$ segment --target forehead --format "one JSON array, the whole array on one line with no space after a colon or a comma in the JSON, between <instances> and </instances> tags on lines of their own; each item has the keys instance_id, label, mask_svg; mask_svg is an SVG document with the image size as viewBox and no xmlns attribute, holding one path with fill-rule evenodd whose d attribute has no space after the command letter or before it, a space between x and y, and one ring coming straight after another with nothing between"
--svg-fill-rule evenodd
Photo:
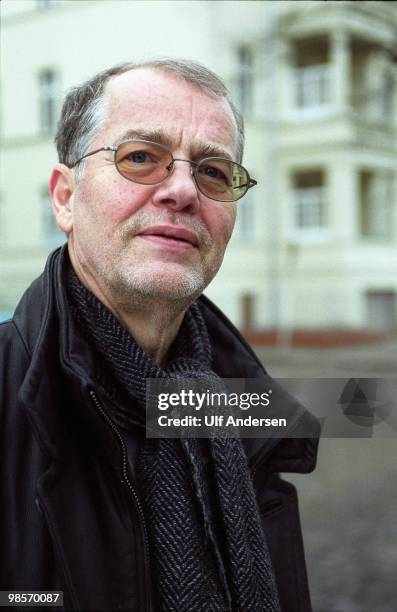
<instances>
[{"instance_id":1,"label":"forehead","mask_svg":"<svg viewBox=\"0 0 397 612\"><path fill-rule=\"evenodd\" d=\"M192 149L201 144L222 150L231 157L235 156L237 129L235 120L229 104L225 98L208 94L195 84L186 81L175 74L155 69L142 68L130 71L113 78L107 85L105 90L106 112L105 125L98 136L102 141L105 137L111 140L104 144L114 144L122 135L132 131L149 131L167 134L167 144L173 148Z\"/></svg>"}]
</instances>

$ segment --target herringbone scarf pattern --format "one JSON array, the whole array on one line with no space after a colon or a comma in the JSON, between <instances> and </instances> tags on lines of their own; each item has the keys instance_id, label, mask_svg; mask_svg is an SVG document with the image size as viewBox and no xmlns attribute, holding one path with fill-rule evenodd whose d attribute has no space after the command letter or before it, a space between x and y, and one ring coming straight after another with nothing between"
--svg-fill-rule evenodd
<instances>
[{"instance_id":1,"label":"herringbone scarf pattern","mask_svg":"<svg viewBox=\"0 0 397 612\"><path fill-rule=\"evenodd\" d=\"M136 472L143 499L149 535L153 570L152 578L157 596L156 610L167 612L275 612L280 610L270 558L261 523L246 457L240 439L215 438L210 440L192 439L145 440L138 456ZM121 385L134 400L129 411L121 406L111 415L122 428L131 429L139 422L144 422L145 377L205 378L208 382L220 380L211 369L211 348L205 324L198 305L194 303L185 315L183 325L171 351L171 359L166 369L161 368L140 348L107 308L82 285L71 269L68 275L68 290L73 314L82 331L104 361L99 371Z\"/></svg>"}]
</instances>

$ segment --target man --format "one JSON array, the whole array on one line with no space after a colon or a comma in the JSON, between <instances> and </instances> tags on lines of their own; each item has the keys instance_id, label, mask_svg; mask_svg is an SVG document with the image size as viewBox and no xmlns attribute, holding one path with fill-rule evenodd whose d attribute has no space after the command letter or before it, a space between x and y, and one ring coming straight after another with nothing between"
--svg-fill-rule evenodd
<instances>
[{"instance_id":1,"label":"man","mask_svg":"<svg viewBox=\"0 0 397 612\"><path fill-rule=\"evenodd\" d=\"M296 499L293 487L278 478L277 471L309 471L314 468L316 443L311 439L246 441L244 447L239 439L184 440L154 440L145 437L145 384L147 378L264 378L262 365L227 319L201 293L218 271L235 222L237 200L255 183L240 164L243 145L242 121L218 76L193 62L164 60L137 65L127 64L103 72L67 95L56 136L59 158L50 178L51 200L57 223L67 236L67 246L51 255L42 276L28 289L17 308L13 320L1 325L1 460L2 516L0 525L2 590L62 590L65 609L88 610L262 611L310 609Z\"/></svg>"}]
</instances>

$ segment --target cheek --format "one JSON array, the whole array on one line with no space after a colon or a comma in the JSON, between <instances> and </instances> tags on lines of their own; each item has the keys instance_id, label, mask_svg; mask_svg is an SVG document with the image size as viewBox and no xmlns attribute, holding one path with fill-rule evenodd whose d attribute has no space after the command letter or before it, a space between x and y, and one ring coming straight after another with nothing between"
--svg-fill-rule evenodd
<instances>
[{"instance_id":1,"label":"cheek","mask_svg":"<svg viewBox=\"0 0 397 612\"><path fill-rule=\"evenodd\" d=\"M110 225L116 225L130 216L136 207L136 197L134 198L130 192L128 184L127 185L119 184L114 180L114 184L106 185L103 190L98 190L97 192L94 206L98 209L98 215Z\"/></svg>"},{"instance_id":2,"label":"cheek","mask_svg":"<svg viewBox=\"0 0 397 612\"><path fill-rule=\"evenodd\" d=\"M221 247L225 248L231 237L236 218L236 208L235 204L231 204L224 207L218 208L212 219L212 230L211 232L214 242Z\"/></svg>"},{"instance_id":3,"label":"cheek","mask_svg":"<svg viewBox=\"0 0 397 612\"><path fill-rule=\"evenodd\" d=\"M119 224L128 219L148 201L153 190L153 187L143 186L137 186L125 180L113 180L91 186L88 190L83 188L79 190L76 209L77 217L90 219L90 223L94 222L102 227L106 234L111 234L112 228L116 228Z\"/></svg>"}]
</instances>

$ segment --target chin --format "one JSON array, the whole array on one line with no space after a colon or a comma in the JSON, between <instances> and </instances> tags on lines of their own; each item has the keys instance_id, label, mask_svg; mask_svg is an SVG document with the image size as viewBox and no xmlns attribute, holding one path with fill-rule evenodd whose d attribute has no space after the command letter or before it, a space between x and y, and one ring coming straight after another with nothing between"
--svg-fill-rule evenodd
<instances>
[{"instance_id":1,"label":"chin","mask_svg":"<svg viewBox=\"0 0 397 612\"><path fill-rule=\"evenodd\" d=\"M194 269L177 271L170 269L163 265L161 271L150 270L146 269L146 271L134 269L122 274L122 282L124 289L131 296L135 295L154 299L177 300L194 300L202 293L208 283L205 280L205 276L201 270Z\"/></svg>"}]
</instances>

